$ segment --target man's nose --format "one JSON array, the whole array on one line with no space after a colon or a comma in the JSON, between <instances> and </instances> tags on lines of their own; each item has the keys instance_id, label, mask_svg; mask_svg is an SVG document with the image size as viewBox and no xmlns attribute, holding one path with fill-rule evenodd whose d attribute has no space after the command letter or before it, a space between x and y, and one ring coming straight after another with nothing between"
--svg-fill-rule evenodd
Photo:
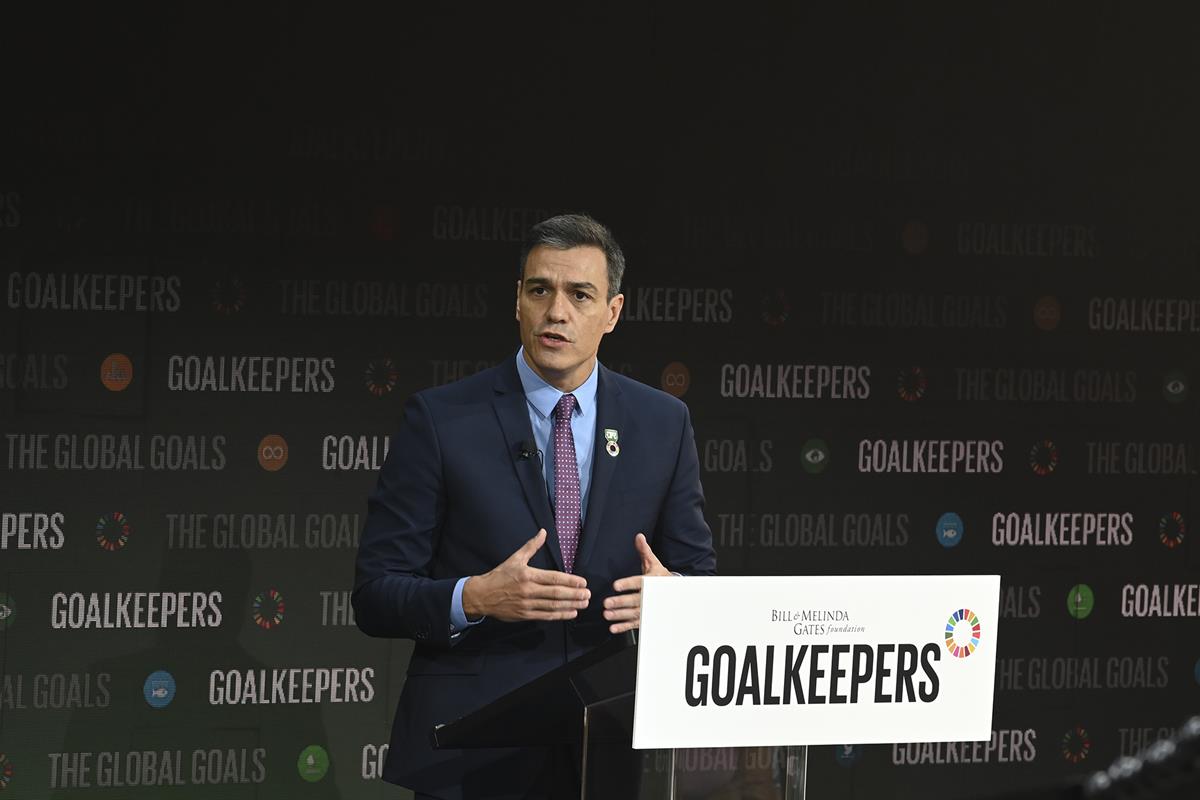
<instances>
[{"instance_id":1,"label":"man's nose","mask_svg":"<svg viewBox=\"0 0 1200 800\"><path fill-rule=\"evenodd\" d=\"M553 296L552 300L547 309L547 318L554 321L567 321L570 311L570 305L566 295L560 292L556 292Z\"/></svg>"}]
</instances>

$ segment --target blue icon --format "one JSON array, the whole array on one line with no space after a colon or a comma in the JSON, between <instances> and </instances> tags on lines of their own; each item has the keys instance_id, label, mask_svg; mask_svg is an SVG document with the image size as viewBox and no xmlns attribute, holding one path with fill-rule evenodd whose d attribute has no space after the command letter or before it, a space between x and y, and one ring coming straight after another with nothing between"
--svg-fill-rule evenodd
<instances>
[{"instance_id":1,"label":"blue icon","mask_svg":"<svg viewBox=\"0 0 1200 800\"><path fill-rule=\"evenodd\" d=\"M172 675L168 672L159 670L148 676L144 684L144 697L150 706L156 708L163 708L169 705L175 697L176 689L176 684Z\"/></svg>"},{"instance_id":2,"label":"blue icon","mask_svg":"<svg viewBox=\"0 0 1200 800\"><path fill-rule=\"evenodd\" d=\"M952 512L946 512L938 519L935 530L939 543L944 547L949 548L957 546L963 538L964 530L964 525L960 516Z\"/></svg>"},{"instance_id":3,"label":"blue icon","mask_svg":"<svg viewBox=\"0 0 1200 800\"><path fill-rule=\"evenodd\" d=\"M836 745L834 749L835 758L840 766L847 767L855 765L862 757L863 747L852 745Z\"/></svg>"}]
</instances>

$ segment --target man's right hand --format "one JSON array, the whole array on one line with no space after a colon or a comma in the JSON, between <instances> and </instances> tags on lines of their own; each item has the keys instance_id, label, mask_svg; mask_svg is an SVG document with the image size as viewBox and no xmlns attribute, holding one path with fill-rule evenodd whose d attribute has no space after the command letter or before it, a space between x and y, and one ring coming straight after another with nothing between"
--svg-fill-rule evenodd
<instances>
[{"instance_id":1,"label":"man's right hand","mask_svg":"<svg viewBox=\"0 0 1200 800\"><path fill-rule=\"evenodd\" d=\"M546 621L573 619L579 610L587 607L590 596L584 577L553 570L544 570L531 567L527 563L544 544L547 534L545 529L539 529L538 533L497 567L485 574L471 577L464 585L462 595L463 608L468 618L490 617L505 621L536 620Z\"/></svg>"}]
</instances>

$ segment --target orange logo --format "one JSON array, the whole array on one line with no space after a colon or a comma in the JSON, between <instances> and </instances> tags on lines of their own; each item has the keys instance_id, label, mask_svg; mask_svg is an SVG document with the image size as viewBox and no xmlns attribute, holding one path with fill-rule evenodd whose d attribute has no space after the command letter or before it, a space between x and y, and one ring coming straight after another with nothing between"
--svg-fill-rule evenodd
<instances>
[{"instance_id":1,"label":"orange logo","mask_svg":"<svg viewBox=\"0 0 1200 800\"><path fill-rule=\"evenodd\" d=\"M1033 315L1035 326L1044 331L1051 331L1057 328L1061 319L1061 309L1057 298L1050 296L1043 296L1035 303Z\"/></svg>"},{"instance_id":2,"label":"orange logo","mask_svg":"<svg viewBox=\"0 0 1200 800\"><path fill-rule=\"evenodd\" d=\"M100 369L100 379L103 385L112 392L119 392L125 390L131 382L133 377L133 369L131 361L126 355L119 353L112 353L102 361Z\"/></svg>"},{"instance_id":3,"label":"orange logo","mask_svg":"<svg viewBox=\"0 0 1200 800\"><path fill-rule=\"evenodd\" d=\"M260 467L268 471L278 471L284 467L288 460L288 446L286 441L281 435L271 434L264 437L259 443L257 456Z\"/></svg>"},{"instance_id":4,"label":"orange logo","mask_svg":"<svg viewBox=\"0 0 1200 800\"><path fill-rule=\"evenodd\" d=\"M911 255L919 255L926 251L929 240L928 228L923 222L914 220L907 223L903 227L901 236L904 251Z\"/></svg>"},{"instance_id":5,"label":"orange logo","mask_svg":"<svg viewBox=\"0 0 1200 800\"><path fill-rule=\"evenodd\" d=\"M680 362L672 362L663 369L661 376L661 385L663 390L677 397L681 397L687 392L690 385L690 373L686 365Z\"/></svg>"}]
</instances>

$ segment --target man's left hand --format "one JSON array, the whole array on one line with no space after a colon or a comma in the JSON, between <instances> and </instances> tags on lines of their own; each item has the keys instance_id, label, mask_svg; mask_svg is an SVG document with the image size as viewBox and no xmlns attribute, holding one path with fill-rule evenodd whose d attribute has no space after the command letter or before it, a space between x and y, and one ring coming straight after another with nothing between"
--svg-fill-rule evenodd
<instances>
[{"instance_id":1,"label":"man's left hand","mask_svg":"<svg viewBox=\"0 0 1200 800\"><path fill-rule=\"evenodd\" d=\"M604 618L610 622L610 633L617 634L640 627L641 594L644 576L667 576L672 574L660 562L651 549L643 533L638 532L634 543L642 561L642 574L623 578L615 581L613 585L615 591L624 593L604 599Z\"/></svg>"}]
</instances>

